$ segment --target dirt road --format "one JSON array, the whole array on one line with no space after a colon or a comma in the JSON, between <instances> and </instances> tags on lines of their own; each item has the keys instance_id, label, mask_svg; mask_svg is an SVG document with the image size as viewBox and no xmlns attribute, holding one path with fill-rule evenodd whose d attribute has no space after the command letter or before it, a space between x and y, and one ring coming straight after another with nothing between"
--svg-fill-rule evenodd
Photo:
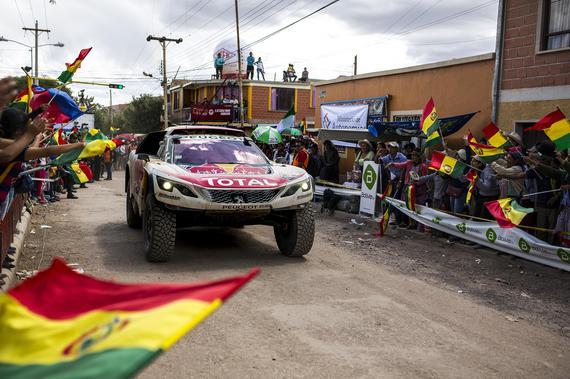
<instances>
[{"instance_id":1,"label":"dirt road","mask_svg":"<svg viewBox=\"0 0 570 379\"><path fill-rule=\"evenodd\" d=\"M129 282L177 282L216 278L244 272L254 266L262 267L262 274L234 297L215 314L140 374L140 378L237 377L481 377L533 377L566 378L570 369L570 339L550 328L524 319L509 319L509 313L492 308L461 292L411 271L401 274L381 262L354 252L360 245L338 243L333 240L346 233L328 220L319 217L315 245L306 259L291 259L279 255L270 227L248 227L244 229L188 230L178 232L176 255L167 264L150 264L145 261L142 251L142 234L127 227L125 221L122 173L116 173L113 182L100 182L78 192L79 200L63 200L55 206L37 208L33 220L35 233L29 236L19 269L34 269L47 266L53 256L59 255L83 267L87 274ZM407 255L406 247L392 244L390 255ZM53 227L41 229L42 224Z\"/></svg>"}]
</instances>

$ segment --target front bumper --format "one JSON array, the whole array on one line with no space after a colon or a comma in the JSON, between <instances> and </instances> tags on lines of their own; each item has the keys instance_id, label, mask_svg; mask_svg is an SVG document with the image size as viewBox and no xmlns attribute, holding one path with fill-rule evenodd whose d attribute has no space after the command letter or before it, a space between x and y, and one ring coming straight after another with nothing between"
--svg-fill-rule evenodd
<instances>
[{"instance_id":1,"label":"front bumper","mask_svg":"<svg viewBox=\"0 0 570 379\"><path fill-rule=\"evenodd\" d=\"M164 190L158 181L166 179L153 177L154 194L157 201L177 210L224 212L248 212L295 209L313 201L314 187L311 183L309 190L303 190L300 186L306 179L294 182L280 188L238 189L226 189L206 188L178 182L169 190ZM299 186L296 191L290 189Z\"/></svg>"}]
</instances>

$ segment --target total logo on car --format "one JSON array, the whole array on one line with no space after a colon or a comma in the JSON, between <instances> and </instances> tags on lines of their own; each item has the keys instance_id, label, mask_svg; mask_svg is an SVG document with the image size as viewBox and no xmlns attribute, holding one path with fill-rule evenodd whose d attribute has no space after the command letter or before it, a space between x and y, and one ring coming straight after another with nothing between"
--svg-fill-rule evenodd
<instances>
[{"instance_id":1,"label":"total logo on car","mask_svg":"<svg viewBox=\"0 0 570 379\"><path fill-rule=\"evenodd\" d=\"M312 178L302 169L288 165L276 164L268 159L252 140L244 135L243 131L231 128L208 126L178 126L148 134L135 152L131 153L127 166L125 187L126 193L127 222L130 227L143 229L146 259L152 262L163 262L169 259L174 250L177 229L196 226L222 226L239 227L258 224L272 226L280 253L288 256L301 256L307 254L312 247L314 236L314 216L312 206L314 187Z\"/></svg>"}]
</instances>

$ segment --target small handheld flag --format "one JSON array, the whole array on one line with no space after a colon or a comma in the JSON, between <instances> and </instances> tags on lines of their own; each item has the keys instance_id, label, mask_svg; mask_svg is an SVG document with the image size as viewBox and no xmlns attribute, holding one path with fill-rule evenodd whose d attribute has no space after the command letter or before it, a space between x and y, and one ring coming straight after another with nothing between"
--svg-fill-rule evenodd
<instances>
[{"instance_id":1,"label":"small handheld flag","mask_svg":"<svg viewBox=\"0 0 570 379\"><path fill-rule=\"evenodd\" d=\"M461 162L451 157L446 155L442 152L434 151L432 154L432 158L430 163L429 168L446 174L455 178L458 178L462 176L467 166Z\"/></svg>"},{"instance_id":2,"label":"small handheld flag","mask_svg":"<svg viewBox=\"0 0 570 379\"><path fill-rule=\"evenodd\" d=\"M425 135L429 138L433 133L439 129L439 125L438 116L433 99L430 97L429 101L425 106L423 110L420 122L420 128Z\"/></svg>"},{"instance_id":3,"label":"small handheld flag","mask_svg":"<svg viewBox=\"0 0 570 379\"><path fill-rule=\"evenodd\" d=\"M570 148L570 122L561 110L557 109L544 117L531 127L525 129L524 132L535 130L543 130L550 140L555 143L557 150L564 150Z\"/></svg>"},{"instance_id":4,"label":"small handheld flag","mask_svg":"<svg viewBox=\"0 0 570 379\"><path fill-rule=\"evenodd\" d=\"M485 137L489 145L496 148L501 148L508 147L512 144L504 137L501 131L494 123L491 123L482 130Z\"/></svg>"},{"instance_id":5,"label":"small handheld flag","mask_svg":"<svg viewBox=\"0 0 570 379\"><path fill-rule=\"evenodd\" d=\"M73 63L66 63L67 69L62 72L58 78L59 82L65 83L69 82L72 78L74 74L80 67L82 62L89 53L92 48L88 48L86 49L82 49L79 54L77 58L75 59Z\"/></svg>"},{"instance_id":6,"label":"small handheld flag","mask_svg":"<svg viewBox=\"0 0 570 379\"><path fill-rule=\"evenodd\" d=\"M493 217L496 219L501 228L511 228L519 225L527 214L534 212L534 208L525 208L519 205L516 201L511 198L505 198L497 200L486 202L484 204Z\"/></svg>"},{"instance_id":7,"label":"small handheld flag","mask_svg":"<svg viewBox=\"0 0 570 379\"><path fill-rule=\"evenodd\" d=\"M286 129L290 129L294 128L295 120L295 114L294 103L289 110L279 122L276 128L279 133L283 132Z\"/></svg>"}]
</instances>

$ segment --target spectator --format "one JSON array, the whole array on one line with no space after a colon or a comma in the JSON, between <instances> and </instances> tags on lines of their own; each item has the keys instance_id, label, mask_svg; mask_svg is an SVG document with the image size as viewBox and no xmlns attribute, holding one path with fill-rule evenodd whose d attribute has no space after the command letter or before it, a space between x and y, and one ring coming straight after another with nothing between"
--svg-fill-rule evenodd
<instances>
[{"instance_id":1,"label":"spectator","mask_svg":"<svg viewBox=\"0 0 570 379\"><path fill-rule=\"evenodd\" d=\"M298 80L301 82L307 82L309 78L309 73L306 66L302 72L301 78Z\"/></svg>"},{"instance_id":2,"label":"spectator","mask_svg":"<svg viewBox=\"0 0 570 379\"><path fill-rule=\"evenodd\" d=\"M362 171L364 163L364 161L374 161L374 153L372 143L365 139L358 141L359 150L356 156L355 165L355 170Z\"/></svg>"},{"instance_id":3,"label":"spectator","mask_svg":"<svg viewBox=\"0 0 570 379\"><path fill-rule=\"evenodd\" d=\"M376 163L381 163L382 158L388 154L388 150L385 143L383 142L379 142L377 145L375 160Z\"/></svg>"},{"instance_id":4,"label":"spectator","mask_svg":"<svg viewBox=\"0 0 570 379\"><path fill-rule=\"evenodd\" d=\"M499 161L495 161L491 163L491 167L497 174L497 179L504 183L504 189L501 189L500 198L510 197L515 199L520 202L521 198L526 193L524 176L525 168L522 154L516 151L507 153L506 166L501 165Z\"/></svg>"},{"instance_id":5,"label":"spectator","mask_svg":"<svg viewBox=\"0 0 570 379\"><path fill-rule=\"evenodd\" d=\"M113 152L109 149L108 149L104 152L103 159L106 170L106 179L107 181L112 180L112 158Z\"/></svg>"},{"instance_id":6,"label":"spectator","mask_svg":"<svg viewBox=\"0 0 570 379\"><path fill-rule=\"evenodd\" d=\"M287 70L284 73L284 81L292 81L292 82L296 81L297 77L295 73L295 70L293 64L290 63L288 66Z\"/></svg>"},{"instance_id":7,"label":"spectator","mask_svg":"<svg viewBox=\"0 0 570 379\"><path fill-rule=\"evenodd\" d=\"M321 171L323 164L322 159L318 151L318 144L311 144L308 150L309 152L309 161L307 169L307 173L314 178L318 177Z\"/></svg>"},{"instance_id":8,"label":"spectator","mask_svg":"<svg viewBox=\"0 0 570 379\"><path fill-rule=\"evenodd\" d=\"M222 79L223 73L223 67L225 63L225 59L223 58L221 53L219 53L218 52L217 57L214 62L215 67L216 71L216 79Z\"/></svg>"},{"instance_id":9,"label":"spectator","mask_svg":"<svg viewBox=\"0 0 570 379\"><path fill-rule=\"evenodd\" d=\"M334 145L330 140L326 140L323 144L324 149L323 158L323 166L320 173L320 179L331 182L335 183L339 183L339 163L340 159L338 151Z\"/></svg>"},{"instance_id":10,"label":"spectator","mask_svg":"<svg viewBox=\"0 0 570 379\"><path fill-rule=\"evenodd\" d=\"M250 52L247 58L247 69L246 71L247 79L249 79L253 80L254 78L254 67L255 59L252 52Z\"/></svg>"},{"instance_id":11,"label":"spectator","mask_svg":"<svg viewBox=\"0 0 570 379\"><path fill-rule=\"evenodd\" d=\"M260 73L263 79L264 82L265 80L264 72L265 74L264 67L261 56L260 58L259 56L258 59L256 63L257 71L257 80L259 80Z\"/></svg>"},{"instance_id":12,"label":"spectator","mask_svg":"<svg viewBox=\"0 0 570 379\"><path fill-rule=\"evenodd\" d=\"M479 170L474 186L474 193L471 200L472 203L470 209L471 216L493 220L492 216L487 209L484 203L490 201L497 200L499 195L499 188L495 173L490 165L487 165L479 156L475 155L472 159L471 164L475 169Z\"/></svg>"},{"instance_id":13,"label":"spectator","mask_svg":"<svg viewBox=\"0 0 570 379\"><path fill-rule=\"evenodd\" d=\"M301 141L297 141L294 143L292 143L293 153L294 151L293 159L293 163L292 161L293 166L299 167L307 170L309 163L309 154L305 147L305 144Z\"/></svg>"},{"instance_id":14,"label":"spectator","mask_svg":"<svg viewBox=\"0 0 570 379\"><path fill-rule=\"evenodd\" d=\"M414 143L410 142L404 145L404 154L408 159L412 159L412 155L416 149L416 147Z\"/></svg>"}]
</instances>

